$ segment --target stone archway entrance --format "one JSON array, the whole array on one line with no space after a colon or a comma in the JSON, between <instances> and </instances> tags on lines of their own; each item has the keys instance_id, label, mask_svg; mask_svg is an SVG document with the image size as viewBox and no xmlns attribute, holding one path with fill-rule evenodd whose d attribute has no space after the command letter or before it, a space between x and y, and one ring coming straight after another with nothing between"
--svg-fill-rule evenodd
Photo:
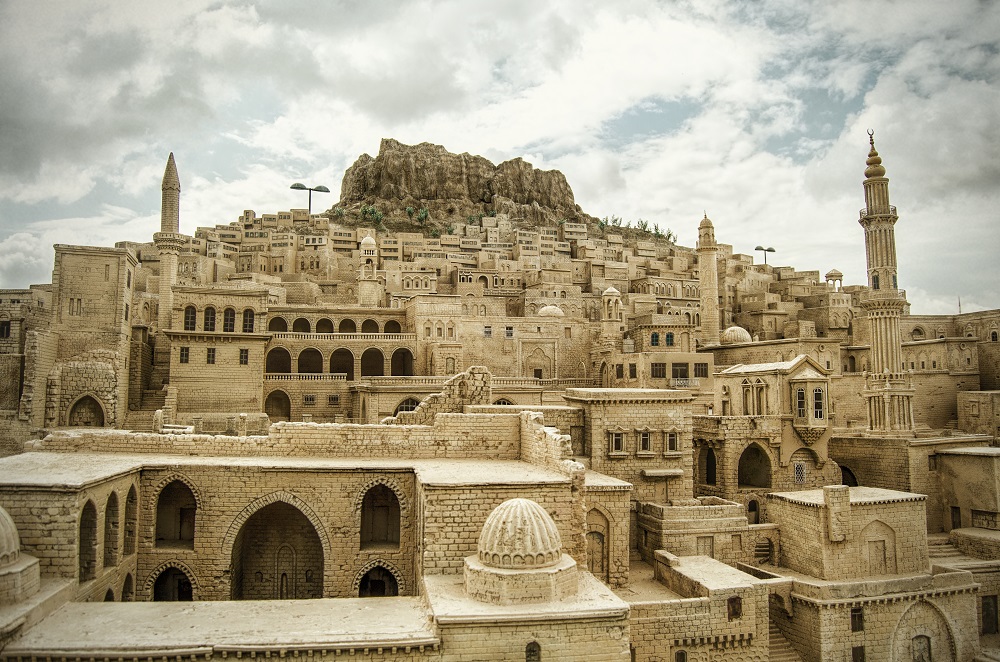
<instances>
[{"instance_id":1,"label":"stone archway entrance","mask_svg":"<svg viewBox=\"0 0 1000 662\"><path fill-rule=\"evenodd\" d=\"M230 569L231 585L231 599L297 599L322 597L324 556L322 544L314 526L302 512L288 503L278 501L262 508L247 519L237 535L232 550Z\"/></svg>"},{"instance_id":2,"label":"stone archway entrance","mask_svg":"<svg viewBox=\"0 0 1000 662\"><path fill-rule=\"evenodd\" d=\"M153 601L193 601L193 592L191 580L184 571L174 567L168 567L156 578L153 588Z\"/></svg>"},{"instance_id":3,"label":"stone archway entrance","mask_svg":"<svg viewBox=\"0 0 1000 662\"><path fill-rule=\"evenodd\" d=\"M81 398L74 403L69 412L67 419L67 425L73 427L88 426L103 427L105 423L105 418L103 409L98 401L94 398L88 395Z\"/></svg>"},{"instance_id":4,"label":"stone archway entrance","mask_svg":"<svg viewBox=\"0 0 1000 662\"><path fill-rule=\"evenodd\" d=\"M385 597L398 595L398 584L394 575L387 569L380 566L376 566L370 570L362 577L359 587L359 597Z\"/></svg>"},{"instance_id":5,"label":"stone archway entrance","mask_svg":"<svg viewBox=\"0 0 1000 662\"><path fill-rule=\"evenodd\" d=\"M290 420L291 409L290 400L287 394L281 390L277 390L269 393L265 401L265 412L268 416L271 422L284 421Z\"/></svg>"}]
</instances>

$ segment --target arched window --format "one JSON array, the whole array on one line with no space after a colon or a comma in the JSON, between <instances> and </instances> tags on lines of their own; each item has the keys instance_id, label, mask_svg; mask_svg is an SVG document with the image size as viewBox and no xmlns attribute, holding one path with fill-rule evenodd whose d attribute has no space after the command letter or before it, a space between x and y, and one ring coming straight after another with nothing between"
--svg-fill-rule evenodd
<instances>
[{"instance_id":1,"label":"arched window","mask_svg":"<svg viewBox=\"0 0 1000 662\"><path fill-rule=\"evenodd\" d=\"M541 654L541 646L536 642L529 642L525 648L525 662L541 662L542 659Z\"/></svg>"},{"instance_id":2,"label":"arched window","mask_svg":"<svg viewBox=\"0 0 1000 662\"><path fill-rule=\"evenodd\" d=\"M270 373L291 373L291 358L287 349L280 347L275 347L268 352L265 363L265 372Z\"/></svg>"},{"instance_id":3,"label":"arched window","mask_svg":"<svg viewBox=\"0 0 1000 662\"><path fill-rule=\"evenodd\" d=\"M157 499L156 526L156 535L155 546L160 547L167 547L187 549L193 549L197 505L193 493L188 486L179 480L175 480L164 487Z\"/></svg>"},{"instance_id":4,"label":"arched window","mask_svg":"<svg viewBox=\"0 0 1000 662\"><path fill-rule=\"evenodd\" d=\"M298 318L293 321L292 332L299 333L311 333L311 325L309 320L305 318Z\"/></svg>"},{"instance_id":5,"label":"arched window","mask_svg":"<svg viewBox=\"0 0 1000 662\"><path fill-rule=\"evenodd\" d=\"M362 504L360 535L360 548L365 549L398 549L400 541L400 506L398 498L393 490L384 484L377 484L369 489L365 495Z\"/></svg>"},{"instance_id":6,"label":"arched window","mask_svg":"<svg viewBox=\"0 0 1000 662\"><path fill-rule=\"evenodd\" d=\"M390 363L390 373L394 376L412 376L414 372L413 362L413 356L408 348L400 348L395 350L391 356Z\"/></svg>"},{"instance_id":7,"label":"arched window","mask_svg":"<svg viewBox=\"0 0 1000 662\"><path fill-rule=\"evenodd\" d=\"M349 319L345 319L340 322L338 329L338 333L356 333L356 324L353 320Z\"/></svg>"},{"instance_id":8,"label":"arched window","mask_svg":"<svg viewBox=\"0 0 1000 662\"><path fill-rule=\"evenodd\" d=\"M651 335L650 342L651 346L659 346L659 340L660 342L659 333L654 331Z\"/></svg>"},{"instance_id":9,"label":"arched window","mask_svg":"<svg viewBox=\"0 0 1000 662\"><path fill-rule=\"evenodd\" d=\"M133 599L134 588L133 587L133 579L131 574L127 574L122 584L121 597L121 602L131 602Z\"/></svg>"},{"instance_id":10,"label":"arched window","mask_svg":"<svg viewBox=\"0 0 1000 662\"><path fill-rule=\"evenodd\" d=\"M223 332L231 333L235 331L235 327L236 311L231 308L227 308L224 310L223 321Z\"/></svg>"},{"instance_id":11,"label":"arched window","mask_svg":"<svg viewBox=\"0 0 1000 662\"><path fill-rule=\"evenodd\" d=\"M354 381L354 369L355 361L354 356L351 351L345 348L339 348L331 354L330 361L330 373L335 374L345 374L348 381Z\"/></svg>"},{"instance_id":12,"label":"arched window","mask_svg":"<svg viewBox=\"0 0 1000 662\"><path fill-rule=\"evenodd\" d=\"M79 531L78 565L80 582L91 580L96 576L97 550L97 515L96 508L92 501L87 501L82 511L80 520Z\"/></svg>"},{"instance_id":13,"label":"arched window","mask_svg":"<svg viewBox=\"0 0 1000 662\"><path fill-rule=\"evenodd\" d=\"M514 404L513 402L506 398L500 398L493 402L493 405L504 406L510 406Z\"/></svg>"},{"instance_id":14,"label":"arched window","mask_svg":"<svg viewBox=\"0 0 1000 662\"><path fill-rule=\"evenodd\" d=\"M277 316L269 319L268 324L268 331L275 332L287 332L288 329L287 322L283 317Z\"/></svg>"},{"instance_id":15,"label":"arched window","mask_svg":"<svg viewBox=\"0 0 1000 662\"><path fill-rule=\"evenodd\" d=\"M362 322L361 333L375 334L379 333L379 325L375 320L367 319Z\"/></svg>"},{"instance_id":16,"label":"arched window","mask_svg":"<svg viewBox=\"0 0 1000 662\"><path fill-rule=\"evenodd\" d=\"M665 345L668 346L673 346L674 344L674 334L671 332L667 332L665 336Z\"/></svg>"},{"instance_id":17,"label":"arched window","mask_svg":"<svg viewBox=\"0 0 1000 662\"><path fill-rule=\"evenodd\" d=\"M334 329L333 322L326 318L320 318L316 323L316 328L315 326L316 333L333 333Z\"/></svg>"},{"instance_id":18,"label":"arched window","mask_svg":"<svg viewBox=\"0 0 1000 662\"><path fill-rule=\"evenodd\" d=\"M108 497L105 509L104 534L104 554L103 565L105 568L112 567L117 563L118 552L119 522L119 507L117 494L112 491Z\"/></svg>"},{"instance_id":19,"label":"arched window","mask_svg":"<svg viewBox=\"0 0 1000 662\"><path fill-rule=\"evenodd\" d=\"M361 376L384 376L384 356L380 350L376 348L369 348L362 354L361 361Z\"/></svg>"},{"instance_id":20,"label":"arched window","mask_svg":"<svg viewBox=\"0 0 1000 662\"><path fill-rule=\"evenodd\" d=\"M401 412L406 412L415 410L419 406L420 402L418 399L410 397L404 400L398 404L394 412L394 416Z\"/></svg>"},{"instance_id":21,"label":"arched window","mask_svg":"<svg viewBox=\"0 0 1000 662\"><path fill-rule=\"evenodd\" d=\"M297 373L323 373L323 361L322 354L316 348L308 348L301 351L297 358Z\"/></svg>"},{"instance_id":22,"label":"arched window","mask_svg":"<svg viewBox=\"0 0 1000 662\"><path fill-rule=\"evenodd\" d=\"M880 289L880 284L879 275L875 273L872 277L872 290L876 290Z\"/></svg>"},{"instance_id":23,"label":"arched window","mask_svg":"<svg viewBox=\"0 0 1000 662\"><path fill-rule=\"evenodd\" d=\"M188 306L184 308L183 330L188 331L194 331L196 328L196 310L194 306Z\"/></svg>"},{"instance_id":24,"label":"arched window","mask_svg":"<svg viewBox=\"0 0 1000 662\"><path fill-rule=\"evenodd\" d=\"M135 553L135 546L137 523L137 498L135 486L131 486L126 498L125 511L125 519L124 526L125 530L124 543L124 553L126 556Z\"/></svg>"},{"instance_id":25,"label":"arched window","mask_svg":"<svg viewBox=\"0 0 1000 662\"><path fill-rule=\"evenodd\" d=\"M216 323L216 311L213 307L209 307L204 310L203 325L204 331L215 331Z\"/></svg>"},{"instance_id":26,"label":"arched window","mask_svg":"<svg viewBox=\"0 0 1000 662\"><path fill-rule=\"evenodd\" d=\"M386 322L383 333L388 334L397 334L401 333L401 326L399 322L395 320L390 320Z\"/></svg>"},{"instance_id":27,"label":"arched window","mask_svg":"<svg viewBox=\"0 0 1000 662\"><path fill-rule=\"evenodd\" d=\"M705 459L705 480L706 484L713 485L717 485L717 460L716 455L713 449L709 448L708 447Z\"/></svg>"},{"instance_id":28,"label":"arched window","mask_svg":"<svg viewBox=\"0 0 1000 662\"><path fill-rule=\"evenodd\" d=\"M676 651L674 655L674 662L688 662L687 651Z\"/></svg>"},{"instance_id":29,"label":"arched window","mask_svg":"<svg viewBox=\"0 0 1000 662\"><path fill-rule=\"evenodd\" d=\"M814 418L819 419L824 419L824 394L822 388L816 388L814 391Z\"/></svg>"},{"instance_id":30,"label":"arched window","mask_svg":"<svg viewBox=\"0 0 1000 662\"><path fill-rule=\"evenodd\" d=\"M242 329L243 333L253 333L254 329L255 315L253 309L245 309L243 312L243 318Z\"/></svg>"},{"instance_id":31,"label":"arched window","mask_svg":"<svg viewBox=\"0 0 1000 662\"><path fill-rule=\"evenodd\" d=\"M998 342L998 332L996 331L992 331L990 335L991 342Z\"/></svg>"}]
</instances>

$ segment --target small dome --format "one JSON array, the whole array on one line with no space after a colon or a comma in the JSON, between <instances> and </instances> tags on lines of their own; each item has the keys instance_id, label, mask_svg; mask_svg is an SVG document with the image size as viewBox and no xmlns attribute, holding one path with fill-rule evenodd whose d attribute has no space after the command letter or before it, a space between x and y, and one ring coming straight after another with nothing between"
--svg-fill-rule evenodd
<instances>
[{"instance_id":1,"label":"small dome","mask_svg":"<svg viewBox=\"0 0 1000 662\"><path fill-rule=\"evenodd\" d=\"M603 292L603 296L620 296L621 292L614 287L615 286L610 286Z\"/></svg>"},{"instance_id":2,"label":"small dome","mask_svg":"<svg viewBox=\"0 0 1000 662\"><path fill-rule=\"evenodd\" d=\"M837 269L831 269L825 276L826 280L839 280L843 278L843 274Z\"/></svg>"},{"instance_id":3,"label":"small dome","mask_svg":"<svg viewBox=\"0 0 1000 662\"><path fill-rule=\"evenodd\" d=\"M746 329L738 326L734 326L726 329L722 334L720 340L721 344L726 345L748 343L752 342L752 337Z\"/></svg>"},{"instance_id":4,"label":"small dome","mask_svg":"<svg viewBox=\"0 0 1000 662\"><path fill-rule=\"evenodd\" d=\"M15 524L6 510L0 507L0 566L6 566L18 560L20 544L19 535Z\"/></svg>"},{"instance_id":5,"label":"small dome","mask_svg":"<svg viewBox=\"0 0 1000 662\"><path fill-rule=\"evenodd\" d=\"M546 305L539 309L537 313L539 317L562 317L566 314L557 305Z\"/></svg>"},{"instance_id":6,"label":"small dome","mask_svg":"<svg viewBox=\"0 0 1000 662\"><path fill-rule=\"evenodd\" d=\"M529 499L515 498L504 502L494 509L484 523L478 542L478 557L480 562L489 567L506 568L536 568L554 565L561 560L561 539L555 523L546 511L537 503Z\"/></svg>"},{"instance_id":7,"label":"small dome","mask_svg":"<svg viewBox=\"0 0 1000 662\"><path fill-rule=\"evenodd\" d=\"M375 239L368 235L361 240L360 245L363 248L375 248L376 244Z\"/></svg>"},{"instance_id":8,"label":"small dome","mask_svg":"<svg viewBox=\"0 0 1000 662\"><path fill-rule=\"evenodd\" d=\"M704 216L699 225L699 229L709 228L714 228L712 221L707 217L707 211Z\"/></svg>"}]
</instances>

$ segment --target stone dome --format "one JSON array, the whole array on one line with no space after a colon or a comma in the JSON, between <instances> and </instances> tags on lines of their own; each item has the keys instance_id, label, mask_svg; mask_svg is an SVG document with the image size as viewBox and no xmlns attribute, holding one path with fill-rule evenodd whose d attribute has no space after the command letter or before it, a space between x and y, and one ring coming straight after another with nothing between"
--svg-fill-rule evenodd
<instances>
[{"instance_id":1,"label":"stone dome","mask_svg":"<svg viewBox=\"0 0 1000 662\"><path fill-rule=\"evenodd\" d=\"M839 280L843 278L843 273L836 269L833 269L827 272L825 276L826 280Z\"/></svg>"},{"instance_id":2,"label":"stone dome","mask_svg":"<svg viewBox=\"0 0 1000 662\"><path fill-rule=\"evenodd\" d=\"M368 235L361 240L360 245L362 249L366 248L373 249L376 247L376 243L375 239Z\"/></svg>"},{"instance_id":3,"label":"stone dome","mask_svg":"<svg viewBox=\"0 0 1000 662\"><path fill-rule=\"evenodd\" d=\"M614 287L615 286L610 286L603 292L603 296L620 296L621 292Z\"/></svg>"},{"instance_id":4,"label":"stone dome","mask_svg":"<svg viewBox=\"0 0 1000 662\"><path fill-rule=\"evenodd\" d=\"M6 510L0 507L0 566L6 566L18 560L19 556L20 540L16 525Z\"/></svg>"},{"instance_id":5,"label":"stone dome","mask_svg":"<svg viewBox=\"0 0 1000 662\"><path fill-rule=\"evenodd\" d=\"M554 305L546 305L539 309L537 314L541 317L562 317L566 314L558 306Z\"/></svg>"},{"instance_id":6,"label":"stone dome","mask_svg":"<svg viewBox=\"0 0 1000 662\"><path fill-rule=\"evenodd\" d=\"M752 337L746 329L738 326L733 326L726 329L722 334L719 341L724 345L748 343L752 342Z\"/></svg>"},{"instance_id":7,"label":"stone dome","mask_svg":"<svg viewBox=\"0 0 1000 662\"><path fill-rule=\"evenodd\" d=\"M561 539L555 523L547 512L537 503L529 499L513 498L497 506L485 520L478 542L478 559L484 566L509 569L540 568L557 564L561 558Z\"/></svg>"},{"instance_id":8,"label":"stone dome","mask_svg":"<svg viewBox=\"0 0 1000 662\"><path fill-rule=\"evenodd\" d=\"M699 225L699 229L710 228L714 228L712 221L707 217L707 211L704 216Z\"/></svg>"}]
</instances>

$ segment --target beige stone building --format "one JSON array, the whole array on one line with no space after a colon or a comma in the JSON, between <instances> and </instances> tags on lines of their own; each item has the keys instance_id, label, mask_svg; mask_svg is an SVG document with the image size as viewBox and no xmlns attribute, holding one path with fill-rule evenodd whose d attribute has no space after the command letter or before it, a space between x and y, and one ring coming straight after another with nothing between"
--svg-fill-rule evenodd
<instances>
[{"instance_id":1,"label":"beige stone building","mask_svg":"<svg viewBox=\"0 0 1000 662\"><path fill-rule=\"evenodd\" d=\"M220 659L232 656L350 657L379 660L895 660L1000 660L1000 488L996 439L1000 431L1000 310L951 316L910 316L895 257L896 207L890 205L887 172L871 138L860 217L868 260L868 283L844 287L842 275L760 264L717 241L714 222L700 218L696 249L602 225L574 211L549 225L537 199L531 216L497 193L481 213L425 235L426 204L406 231L388 231L376 206L365 204L355 221L339 206L324 214L243 210L232 224L187 229L180 210L181 180L172 154L164 171L161 228L148 242L106 248L56 245L52 282L0 293L0 657L7 659Z\"/></svg>"}]
</instances>

